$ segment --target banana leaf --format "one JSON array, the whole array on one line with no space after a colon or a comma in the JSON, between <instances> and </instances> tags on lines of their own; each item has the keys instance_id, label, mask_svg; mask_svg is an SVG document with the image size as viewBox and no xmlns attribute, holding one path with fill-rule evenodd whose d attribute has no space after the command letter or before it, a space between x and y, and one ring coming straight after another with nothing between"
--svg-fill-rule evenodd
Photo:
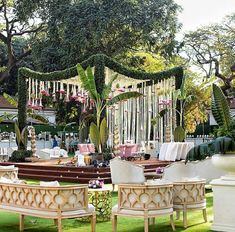
<instances>
[{"instance_id":1,"label":"banana leaf","mask_svg":"<svg viewBox=\"0 0 235 232\"><path fill-rule=\"evenodd\" d=\"M19 145L21 141L21 133L17 122L15 122L14 125L16 136L16 141L17 145Z\"/></svg>"},{"instance_id":2,"label":"banana leaf","mask_svg":"<svg viewBox=\"0 0 235 232\"><path fill-rule=\"evenodd\" d=\"M98 95L96 87L95 78L92 71L91 67L89 66L86 71L87 71L87 77L89 85L89 91L93 97L91 98L96 99L98 98Z\"/></svg>"},{"instance_id":3,"label":"banana leaf","mask_svg":"<svg viewBox=\"0 0 235 232\"><path fill-rule=\"evenodd\" d=\"M107 99L108 98L110 93L112 89L112 85L115 80L117 79L118 75L119 74L116 74L112 76L108 84L106 85L105 86L102 92L102 95L101 95L103 99Z\"/></svg>"},{"instance_id":4,"label":"banana leaf","mask_svg":"<svg viewBox=\"0 0 235 232\"><path fill-rule=\"evenodd\" d=\"M108 131L107 122L105 118L104 117L100 125L100 140L102 147L105 145L108 139Z\"/></svg>"},{"instance_id":5,"label":"banana leaf","mask_svg":"<svg viewBox=\"0 0 235 232\"><path fill-rule=\"evenodd\" d=\"M230 126L232 122L232 117L230 111L229 105L226 98L223 93L221 89L217 85L213 84L212 106L212 113L218 125L225 128L225 130L229 130Z\"/></svg>"},{"instance_id":6,"label":"banana leaf","mask_svg":"<svg viewBox=\"0 0 235 232\"><path fill-rule=\"evenodd\" d=\"M89 129L89 136L92 143L94 143L94 144L98 151L100 151L100 135L98 126L94 123L92 122Z\"/></svg>"},{"instance_id":7,"label":"banana leaf","mask_svg":"<svg viewBox=\"0 0 235 232\"><path fill-rule=\"evenodd\" d=\"M131 91L133 92L128 92L122 93L112 98L107 104L108 105L112 105L117 103L121 101L127 100L131 98L136 98L144 95L140 93L135 91Z\"/></svg>"},{"instance_id":8,"label":"banana leaf","mask_svg":"<svg viewBox=\"0 0 235 232\"><path fill-rule=\"evenodd\" d=\"M17 100L16 100L11 96L6 93L3 93L3 97L14 107L17 108L18 107L18 103Z\"/></svg>"},{"instance_id":9,"label":"banana leaf","mask_svg":"<svg viewBox=\"0 0 235 232\"><path fill-rule=\"evenodd\" d=\"M33 119L35 119L42 123L43 124L48 124L49 122L47 118L42 116L43 115L36 114L32 112L29 112L28 115L30 117Z\"/></svg>"}]
</instances>

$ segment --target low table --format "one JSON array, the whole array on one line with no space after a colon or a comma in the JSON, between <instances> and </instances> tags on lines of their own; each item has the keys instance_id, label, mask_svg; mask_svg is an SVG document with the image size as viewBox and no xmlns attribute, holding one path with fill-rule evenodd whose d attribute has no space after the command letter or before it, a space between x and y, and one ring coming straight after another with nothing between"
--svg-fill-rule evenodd
<instances>
[{"instance_id":1,"label":"low table","mask_svg":"<svg viewBox=\"0 0 235 232\"><path fill-rule=\"evenodd\" d=\"M88 189L89 203L91 204L95 207L96 211L97 221L109 221L111 217L112 203L112 195L110 190L108 189L103 188L97 189L90 189L90 188Z\"/></svg>"}]
</instances>

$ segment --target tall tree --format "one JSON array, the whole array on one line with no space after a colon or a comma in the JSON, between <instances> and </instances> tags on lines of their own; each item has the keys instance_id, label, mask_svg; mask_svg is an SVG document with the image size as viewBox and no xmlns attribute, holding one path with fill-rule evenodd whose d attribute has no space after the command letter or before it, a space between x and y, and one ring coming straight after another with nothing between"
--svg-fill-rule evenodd
<instances>
[{"instance_id":1,"label":"tall tree","mask_svg":"<svg viewBox=\"0 0 235 232\"><path fill-rule=\"evenodd\" d=\"M232 15L227 16L222 23L199 28L195 31L189 33L185 35L184 40L184 51L187 55L192 64L197 66L204 72L206 77L210 77L214 75L219 78L225 83L223 88L224 92L232 87L232 82L235 76L230 75L231 71L234 72L235 50L235 14Z\"/></svg>"},{"instance_id":2,"label":"tall tree","mask_svg":"<svg viewBox=\"0 0 235 232\"><path fill-rule=\"evenodd\" d=\"M19 54L17 53L13 45L17 39L17 38L22 37L29 37L33 38L37 33L43 29L45 23L37 22L35 17L31 18L25 17L24 21L20 19L20 17L16 14L17 10L15 7L16 1L8 0L1 0L0 3L0 41L4 44L6 49L7 59L5 66L7 66L0 73L0 84L8 80L12 77L12 74L20 62L31 53L30 43L26 44Z\"/></svg>"},{"instance_id":3,"label":"tall tree","mask_svg":"<svg viewBox=\"0 0 235 232\"><path fill-rule=\"evenodd\" d=\"M179 26L177 19L177 14L180 8L173 0L161 0L157 1L153 0L138 0L134 1L130 0L122 0L118 1L114 0L81 0L67 2L64 4L61 2L54 7L50 6L48 18L48 34L39 40L33 51L35 62L39 70L49 71L57 69L61 69L77 63L96 53L104 53L109 56L119 58L128 51L133 50L138 50L139 48L153 52L158 52L165 55L172 53L175 46L175 34Z\"/></svg>"}]
</instances>

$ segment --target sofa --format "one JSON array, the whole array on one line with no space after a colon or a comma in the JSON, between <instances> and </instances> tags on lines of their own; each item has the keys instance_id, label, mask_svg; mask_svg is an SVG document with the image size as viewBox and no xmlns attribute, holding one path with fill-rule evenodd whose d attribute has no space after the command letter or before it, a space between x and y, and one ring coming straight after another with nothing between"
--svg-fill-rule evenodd
<instances>
[{"instance_id":1,"label":"sofa","mask_svg":"<svg viewBox=\"0 0 235 232\"><path fill-rule=\"evenodd\" d=\"M54 222L57 227L58 232L62 232L62 219L68 218L91 217L91 231L95 232L96 217L95 210L93 206L88 204L88 186L86 185L51 186L29 185L25 184L5 183L0 182L0 210L16 213L20 214L20 221L19 230L22 231L24 230L24 216L32 216L44 218L54 219Z\"/></svg>"}]
</instances>

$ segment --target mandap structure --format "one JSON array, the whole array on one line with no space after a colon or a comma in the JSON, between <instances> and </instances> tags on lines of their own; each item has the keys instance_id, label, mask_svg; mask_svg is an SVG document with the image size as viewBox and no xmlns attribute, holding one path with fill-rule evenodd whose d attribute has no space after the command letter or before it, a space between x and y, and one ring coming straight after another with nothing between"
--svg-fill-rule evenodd
<instances>
[{"instance_id":1,"label":"mandap structure","mask_svg":"<svg viewBox=\"0 0 235 232\"><path fill-rule=\"evenodd\" d=\"M120 143L125 143L127 140L136 143L151 141L149 140L164 142L166 132L173 131L177 124L178 119L175 108L179 108L179 104L173 98L173 94L175 90L180 88L183 77L183 67L177 67L157 73L148 73L130 69L122 65L106 55L100 54L92 56L80 64L85 68L89 66L93 68L97 90L100 94L105 84L113 74L118 74L118 78L113 85L112 96L117 92L130 91L134 90L142 93L143 97L128 100L108 108L106 111L109 128L109 145L113 145L113 133L119 129L119 135ZM42 110L42 95L55 95L55 93L64 94L66 102L72 98L83 103L84 111L87 107L92 108L92 103L89 99L86 93L82 88L79 79L76 66L64 70L47 73L36 72L27 68L20 68L18 72L18 117L20 131L26 126L26 108L30 107L36 110ZM19 144L19 149L24 150L26 149L23 144ZM152 118L155 118L155 125L152 125ZM160 113L165 109L165 114Z\"/></svg>"}]
</instances>

